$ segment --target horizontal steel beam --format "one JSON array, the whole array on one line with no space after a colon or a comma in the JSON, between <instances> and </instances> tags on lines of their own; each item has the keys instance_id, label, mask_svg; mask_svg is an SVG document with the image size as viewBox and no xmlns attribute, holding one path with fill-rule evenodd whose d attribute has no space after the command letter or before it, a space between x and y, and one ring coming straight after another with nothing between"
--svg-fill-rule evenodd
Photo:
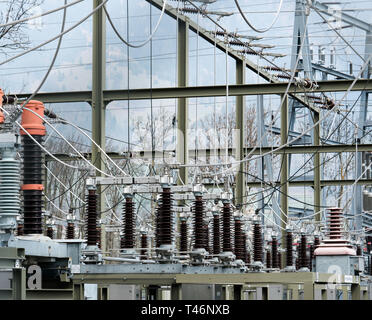
<instances>
[{"instance_id":1,"label":"horizontal steel beam","mask_svg":"<svg viewBox=\"0 0 372 320\"><path fill-rule=\"evenodd\" d=\"M313 63L312 64L313 69L318 71L327 73L328 74L336 77L340 79L345 79L352 80L356 78L352 75L351 75L338 71L335 69L328 68L322 65Z\"/></svg>"},{"instance_id":2,"label":"horizontal steel beam","mask_svg":"<svg viewBox=\"0 0 372 320\"><path fill-rule=\"evenodd\" d=\"M321 145L319 146L307 145L305 146L290 146L274 151L274 154L301 154L324 153L353 152L355 152L356 145ZM129 156L132 159L145 159L154 157L157 158L170 158L175 156L175 150L166 150L164 151L133 151ZM215 156L225 156L225 148L220 148L218 149L201 149L197 150L199 156L204 156L208 157ZM245 148L245 154L259 155L265 153L271 152L274 149L279 147L274 146L272 147L258 147L253 152L253 148ZM54 154L55 157L63 161L75 161L80 159L79 155L63 154ZM107 152L108 156L115 160L128 159L128 155L127 153ZM372 144L361 144L357 146L359 152L372 152ZM86 159L91 160L91 153L81 153ZM233 156L236 152L236 149L229 148L228 153ZM195 150L189 150L189 157L195 157ZM54 159L48 155L46 157L46 161L54 161Z\"/></svg>"},{"instance_id":3,"label":"horizontal steel beam","mask_svg":"<svg viewBox=\"0 0 372 320\"><path fill-rule=\"evenodd\" d=\"M337 179L339 180L321 180L320 184L322 185L320 186L349 186L354 184L356 180L349 179L351 180L343 180ZM314 185L314 181L306 180L302 181L298 180L296 181L289 181L289 187L293 187L312 186ZM253 188L260 188L263 186L267 186L267 181L264 182L266 183L261 183L261 181L257 181L255 182L249 182L248 181L247 186ZM372 179L362 179L357 182L358 185L372 185ZM274 183L269 183L273 186L277 186L276 187L280 185L280 181L278 181Z\"/></svg>"},{"instance_id":4,"label":"horizontal steel beam","mask_svg":"<svg viewBox=\"0 0 372 320\"><path fill-rule=\"evenodd\" d=\"M226 96L226 86L222 85L218 86L181 87L135 89L129 90L104 90L104 100L107 104L113 101L128 100L163 99L189 98L198 97L211 97ZM267 95L270 94L275 94L279 95L285 93L288 86L287 82L279 83L246 84L240 85L229 85L229 96ZM47 103L91 102L91 91L77 91L75 92L63 92L40 93L35 96L34 99ZM317 81L319 87L311 91L312 93L329 92L340 92L347 91L353 82L352 80L331 80L327 81ZM356 82L351 91L364 91L362 90L372 91L372 81L369 79L361 79ZM292 84L289 88L288 93L300 93L301 91L298 86ZM17 98L27 98L31 94L17 94Z\"/></svg>"}]
</instances>

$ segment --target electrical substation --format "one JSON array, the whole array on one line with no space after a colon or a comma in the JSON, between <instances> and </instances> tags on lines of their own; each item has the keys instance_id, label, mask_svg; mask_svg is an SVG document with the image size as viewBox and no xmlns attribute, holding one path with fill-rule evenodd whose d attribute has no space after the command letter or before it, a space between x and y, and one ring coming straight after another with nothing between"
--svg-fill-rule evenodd
<instances>
[{"instance_id":1,"label":"electrical substation","mask_svg":"<svg viewBox=\"0 0 372 320\"><path fill-rule=\"evenodd\" d=\"M73 0L60 2L59 10L43 11L38 18L63 14L61 30L42 45L57 44L52 63L36 81L30 89L15 92L4 76L0 98L0 299L33 300L372 300L372 161L371 121L369 103L372 50L372 24L361 16L368 16L368 1L326 3L314 0L245 1L241 0L143 0L139 1ZM91 82L88 90L52 91L42 87L47 78L52 76L56 56L64 56L63 41L82 23L91 28ZM107 65L110 40L118 42L116 47L125 58L116 87L109 87L106 80L115 72ZM129 63L149 66L150 83L140 79L133 87L131 81L142 74L131 70ZM108 117L112 105L125 111L115 118L120 132L114 133ZM76 120L82 104L91 116L84 119L89 132ZM68 137L70 131L78 132L88 146L82 147ZM167 32L172 36L172 45L157 44ZM82 16L78 20L66 23L71 11ZM148 106L137 122L135 112L142 105ZM167 49L175 53L164 60L156 60ZM146 47L147 60L135 54ZM22 53L26 54L43 47L39 45ZM88 11L74 9L84 3ZM141 13L144 17L143 24L135 19ZM5 21L6 26L16 25L17 21ZM172 104L172 108L163 107L162 102ZM13 52L7 60L17 59Z\"/></svg>"}]
</instances>

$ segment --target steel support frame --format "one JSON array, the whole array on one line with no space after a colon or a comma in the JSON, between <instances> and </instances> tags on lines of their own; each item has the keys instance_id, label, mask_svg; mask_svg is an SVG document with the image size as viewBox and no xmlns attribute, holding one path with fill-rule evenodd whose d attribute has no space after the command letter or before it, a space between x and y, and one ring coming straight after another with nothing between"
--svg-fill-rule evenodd
<instances>
[{"instance_id":1,"label":"steel support frame","mask_svg":"<svg viewBox=\"0 0 372 320\"><path fill-rule=\"evenodd\" d=\"M105 140L106 134L105 130L106 114L106 103L104 100L104 92L106 80L106 18L104 10L102 8L93 15L93 43L92 48L93 52L92 69L92 100L91 104L92 110L92 139L105 151ZM96 167L102 171L105 171L105 165L103 161L103 155L97 147L96 145L92 144L92 162ZM99 199L97 209L98 212L105 212L105 197L100 185L96 191L99 195ZM106 252L106 234L104 222L101 226L101 248L103 252ZM104 0L93 0L93 9L100 5ZM105 221L105 214L103 213L99 218ZM98 170L95 175L99 176L103 176Z\"/></svg>"},{"instance_id":2,"label":"steel support frame","mask_svg":"<svg viewBox=\"0 0 372 320\"><path fill-rule=\"evenodd\" d=\"M236 98L236 128L238 131L238 152L237 159L240 160L244 159L245 154L244 150L246 138L246 134L245 130L246 124L246 105L244 96L240 96ZM235 205L242 204L246 202L246 175L244 174L246 166L244 162L239 165L239 171L236 178L236 188L235 197L236 201ZM246 69L243 61L236 61L236 84L244 84L246 77Z\"/></svg>"},{"instance_id":3,"label":"steel support frame","mask_svg":"<svg viewBox=\"0 0 372 320\"><path fill-rule=\"evenodd\" d=\"M359 144L362 143L363 138L365 134L366 122L367 118L369 91L363 91L361 97L359 108L358 127L357 135L358 141L355 142ZM355 230L362 230L363 219L362 215L363 209L363 194L361 185L356 185L355 190L353 204L353 210L355 217ZM367 30L365 41L365 51L364 56L365 60L369 59L370 54L372 54L372 32ZM356 157L356 163L355 178L358 179L363 173L362 165L363 159L363 152L357 152ZM365 70L363 74L363 78L370 79L370 71L371 63L369 62L368 66Z\"/></svg>"},{"instance_id":4,"label":"steel support frame","mask_svg":"<svg viewBox=\"0 0 372 320\"><path fill-rule=\"evenodd\" d=\"M283 153L281 158L281 162L280 179L281 184L280 188L281 192L280 200L281 214L281 226L282 230L281 235L281 245L283 249L287 248L286 247L286 241L285 243L286 236L286 232L288 212L288 199L287 195L289 194L288 171L288 154ZM288 96L282 96L282 102L280 107L281 129L281 145L286 144L288 139ZM282 251L282 268L286 267L285 266L286 256L286 250Z\"/></svg>"},{"instance_id":5,"label":"steel support frame","mask_svg":"<svg viewBox=\"0 0 372 320\"><path fill-rule=\"evenodd\" d=\"M187 88L189 81L189 27L188 23L178 19L178 48L177 52L178 88ZM182 97L178 98L177 115L177 142L176 149L177 161L182 164L187 164L189 155L188 144L188 98ZM182 180L186 185L188 182L188 168L181 168L179 173ZM183 182L179 181L179 185Z\"/></svg>"},{"instance_id":6,"label":"steel support frame","mask_svg":"<svg viewBox=\"0 0 372 320\"><path fill-rule=\"evenodd\" d=\"M145 88L125 90L103 90L103 100L107 104L113 101L128 101L128 95L130 100L165 99L194 98L199 97L219 97L226 96L226 85L210 85L212 86L182 87L154 88ZM281 82L279 83L269 83L229 85L229 96L271 95L280 95L286 92L288 86L288 82ZM92 91L82 91L68 92L58 92L40 93L35 96L36 99L45 103L61 103L84 102L91 103L92 99ZM330 92L346 92L351 86L354 80L328 80L326 81L317 81L318 87L313 89L311 93ZM350 91L372 91L372 82L368 79L358 79ZM289 94L297 94L294 98L299 100L301 89L296 84L290 84L288 91ZM15 95L20 99L24 99L31 95L28 93L19 93Z\"/></svg>"}]
</instances>

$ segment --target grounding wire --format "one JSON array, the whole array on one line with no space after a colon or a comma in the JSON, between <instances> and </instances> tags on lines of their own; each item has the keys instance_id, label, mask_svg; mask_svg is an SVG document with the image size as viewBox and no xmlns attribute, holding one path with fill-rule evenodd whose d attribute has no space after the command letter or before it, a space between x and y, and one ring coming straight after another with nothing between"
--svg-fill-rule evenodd
<instances>
[{"instance_id":1,"label":"grounding wire","mask_svg":"<svg viewBox=\"0 0 372 320\"><path fill-rule=\"evenodd\" d=\"M269 26L269 27L262 29L261 30L254 27L249 21L246 17L239 4L238 0L234 0L237 7L240 13L240 14L246 23L255 31L259 33L264 33L270 30L273 26L277 20L281 11L283 3L283 0L280 0L280 3L275 16L272 22Z\"/></svg>"},{"instance_id":2,"label":"grounding wire","mask_svg":"<svg viewBox=\"0 0 372 320\"><path fill-rule=\"evenodd\" d=\"M135 48L139 48L144 46L145 45L149 42L150 42L154 35L155 35L164 15L165 10L166 6L168 0L164 0L163 8L162 9L161 14L157 23L154 30L147 40L142 43L138 45L131 44L122 37L116 28L104 4L103 8L111 26L115 33L121 41L129 47Z\"/></svg>"},{"instance_id":3,"label":"grounding wire","mask_svg":"<svg viewBox=\"0 0 372 320\"><path fill-rule=\"evenodd\" d=\"M70 190L68 190L68 187L56 177L50 169L44 164L43 166L47 169L47 170L56 180L58 182L64 187L64 189L71 193L73 196L81 202L83 203L87 203L78 196Z\"/></svg>"},{"instance_id":4,"label":"grounding wire","mask_svg":"<svg viewBox=\"0 0 372 320\"><path fill-rule=\"evenodd\" d=\"M59 53L63 37L62 35L60 38L59 36L57 47L51 63L47 71L39 85L33 93L24 101L22 107L21 105L21 109L29 103L32 99L40 90L45 83L48 77L54 66L56 60ZM67 10L66 7L64 8L63 19L61 29L61 33L65 32L64 31L66 20L66 14ZM66 6L68 0L64 0Z\"/></svg>"},{"instance_id":5,"label":"grounding wire","mask_svg":"<svg viewBox=\"0 0 372 320\"><path fill-rule=\"evenodd\" d=\"M90 166L99 172L107 176L108 177L113 177L113 176L106 173L95 166L90 162L73 146L57 129L47 120L34 111L26 107L23 107L24 110L27 110L35 115L41 119L53 129L69 146Z\"/></svg>"},{"instance_id":6,"label":"grounding wire","mask_svg":"<svg viewBox=\"0 0 372 320\"><path fill-rule=\"evenodd\" d=\"M52 42L68 33L77 27L85 21L96 12L106 3L110 0L105 0L104 2L99 5L92 11L86 16L77 23L63 32L52 38L46 41L45 41L38 45L23 52L8 59L4 61L0 62L0 66L5 64L16 59L25 55L42 47L51 42Z\"/></svg>"},{"instance_id":7,"label":"grounding wire","mask_svg":"<svg viewBox=\"0 0 372 320\"><path fill-rule=\"evenodd\" d=\"M268 152L256 157L248 158L254 151L258 147L254 147L250 152L244 159L237 161L231 162L227 164L202 164L198 166L214 166L229 165L238 164L255 160L264 156L271 154L284 148L293 143L301 138L325 119L331 112L335 112L331 108L326 114L315 123L299 135L290 141L286 143L279 146L271 151ZM358 75L354 80L342 98L335 104L337 108L349 93L359 79L361 74L367 66L372 57L372 54L371 54L361 69ZM188 165L180 165L180 167L194 167L197 165L192 165L186 164ZM225 170L220 173L226 172Z\"/></svg>"},{"instance_id":8,"label":"grounding wire","mask_svg":"<svg viewBox=\"0 0 372 320\"><path fill-rule=\"evenodd\" d=\"M68 4L65 3L65 5L51 10L45 12L37 15L34 15L30 17L19 20L9 22L4 24L0 24L0 28L7 27L5 26L10 26L25 22L45 16L63 9L65 9L69 7L79 3L86 0L78 0Z\"/></svg>"},{"instance_id":9,"label":"grounding wire","mask_svg":"<svg viewBox=\"0 0 372 320\"><path fill-rule=\"evenodd\" d=\"M73 127L89 139L100 151L110 162L126 176L128 175L125 171L118 166L113 160L92 138L76 125L71 122L64 119L61 119L61 121L64 125L64 123L71 125Z\"/></svg>"}]
</instances>

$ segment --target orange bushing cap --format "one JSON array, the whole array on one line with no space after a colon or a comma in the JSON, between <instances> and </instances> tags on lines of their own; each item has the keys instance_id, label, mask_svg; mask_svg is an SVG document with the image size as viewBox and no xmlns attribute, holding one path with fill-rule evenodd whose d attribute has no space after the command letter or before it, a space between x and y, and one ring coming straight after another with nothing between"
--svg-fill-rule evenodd
<instances>
[{"instance_id":1,"label":"orange bushing cap","mask_svg":"<svg viewBox=\"0 0 372 320\"><path fill-rule=\"evenodd\" d=\"M3 99L4 93L2 89L0 89L0 106L2 106ZM4 115L1 109L0 111L0 124L4 123Z\"/></svg>"},{"instance_id":2,"label":"orange bushing cap","mask_svg":"<svg viewBox=\"0 0 372 320\"><path fill-rule=\"evenodd\" d=\"M44 186L41 184L24 184L26 185L22 185L21 190L37 190L41 191L44 190Z\"/></svg>"},{"instance_id":3,"label":"orange bushing cap","mask_svg":"<svg viewBox=\"0 0 372 320\"><path fill-rule=\"evenodd\" d=\"M34 100L31 100L25 107L33 111L43 118L40 118L29 110L24 109L22 115L22 126L26 129L29 134L34 135L45 136L46 132L45 126L43 125L44 111L44 106L42 102ZM27 135L27 133L21 129L20 132L21 135Z\"/></svg>"}]
</instances>

